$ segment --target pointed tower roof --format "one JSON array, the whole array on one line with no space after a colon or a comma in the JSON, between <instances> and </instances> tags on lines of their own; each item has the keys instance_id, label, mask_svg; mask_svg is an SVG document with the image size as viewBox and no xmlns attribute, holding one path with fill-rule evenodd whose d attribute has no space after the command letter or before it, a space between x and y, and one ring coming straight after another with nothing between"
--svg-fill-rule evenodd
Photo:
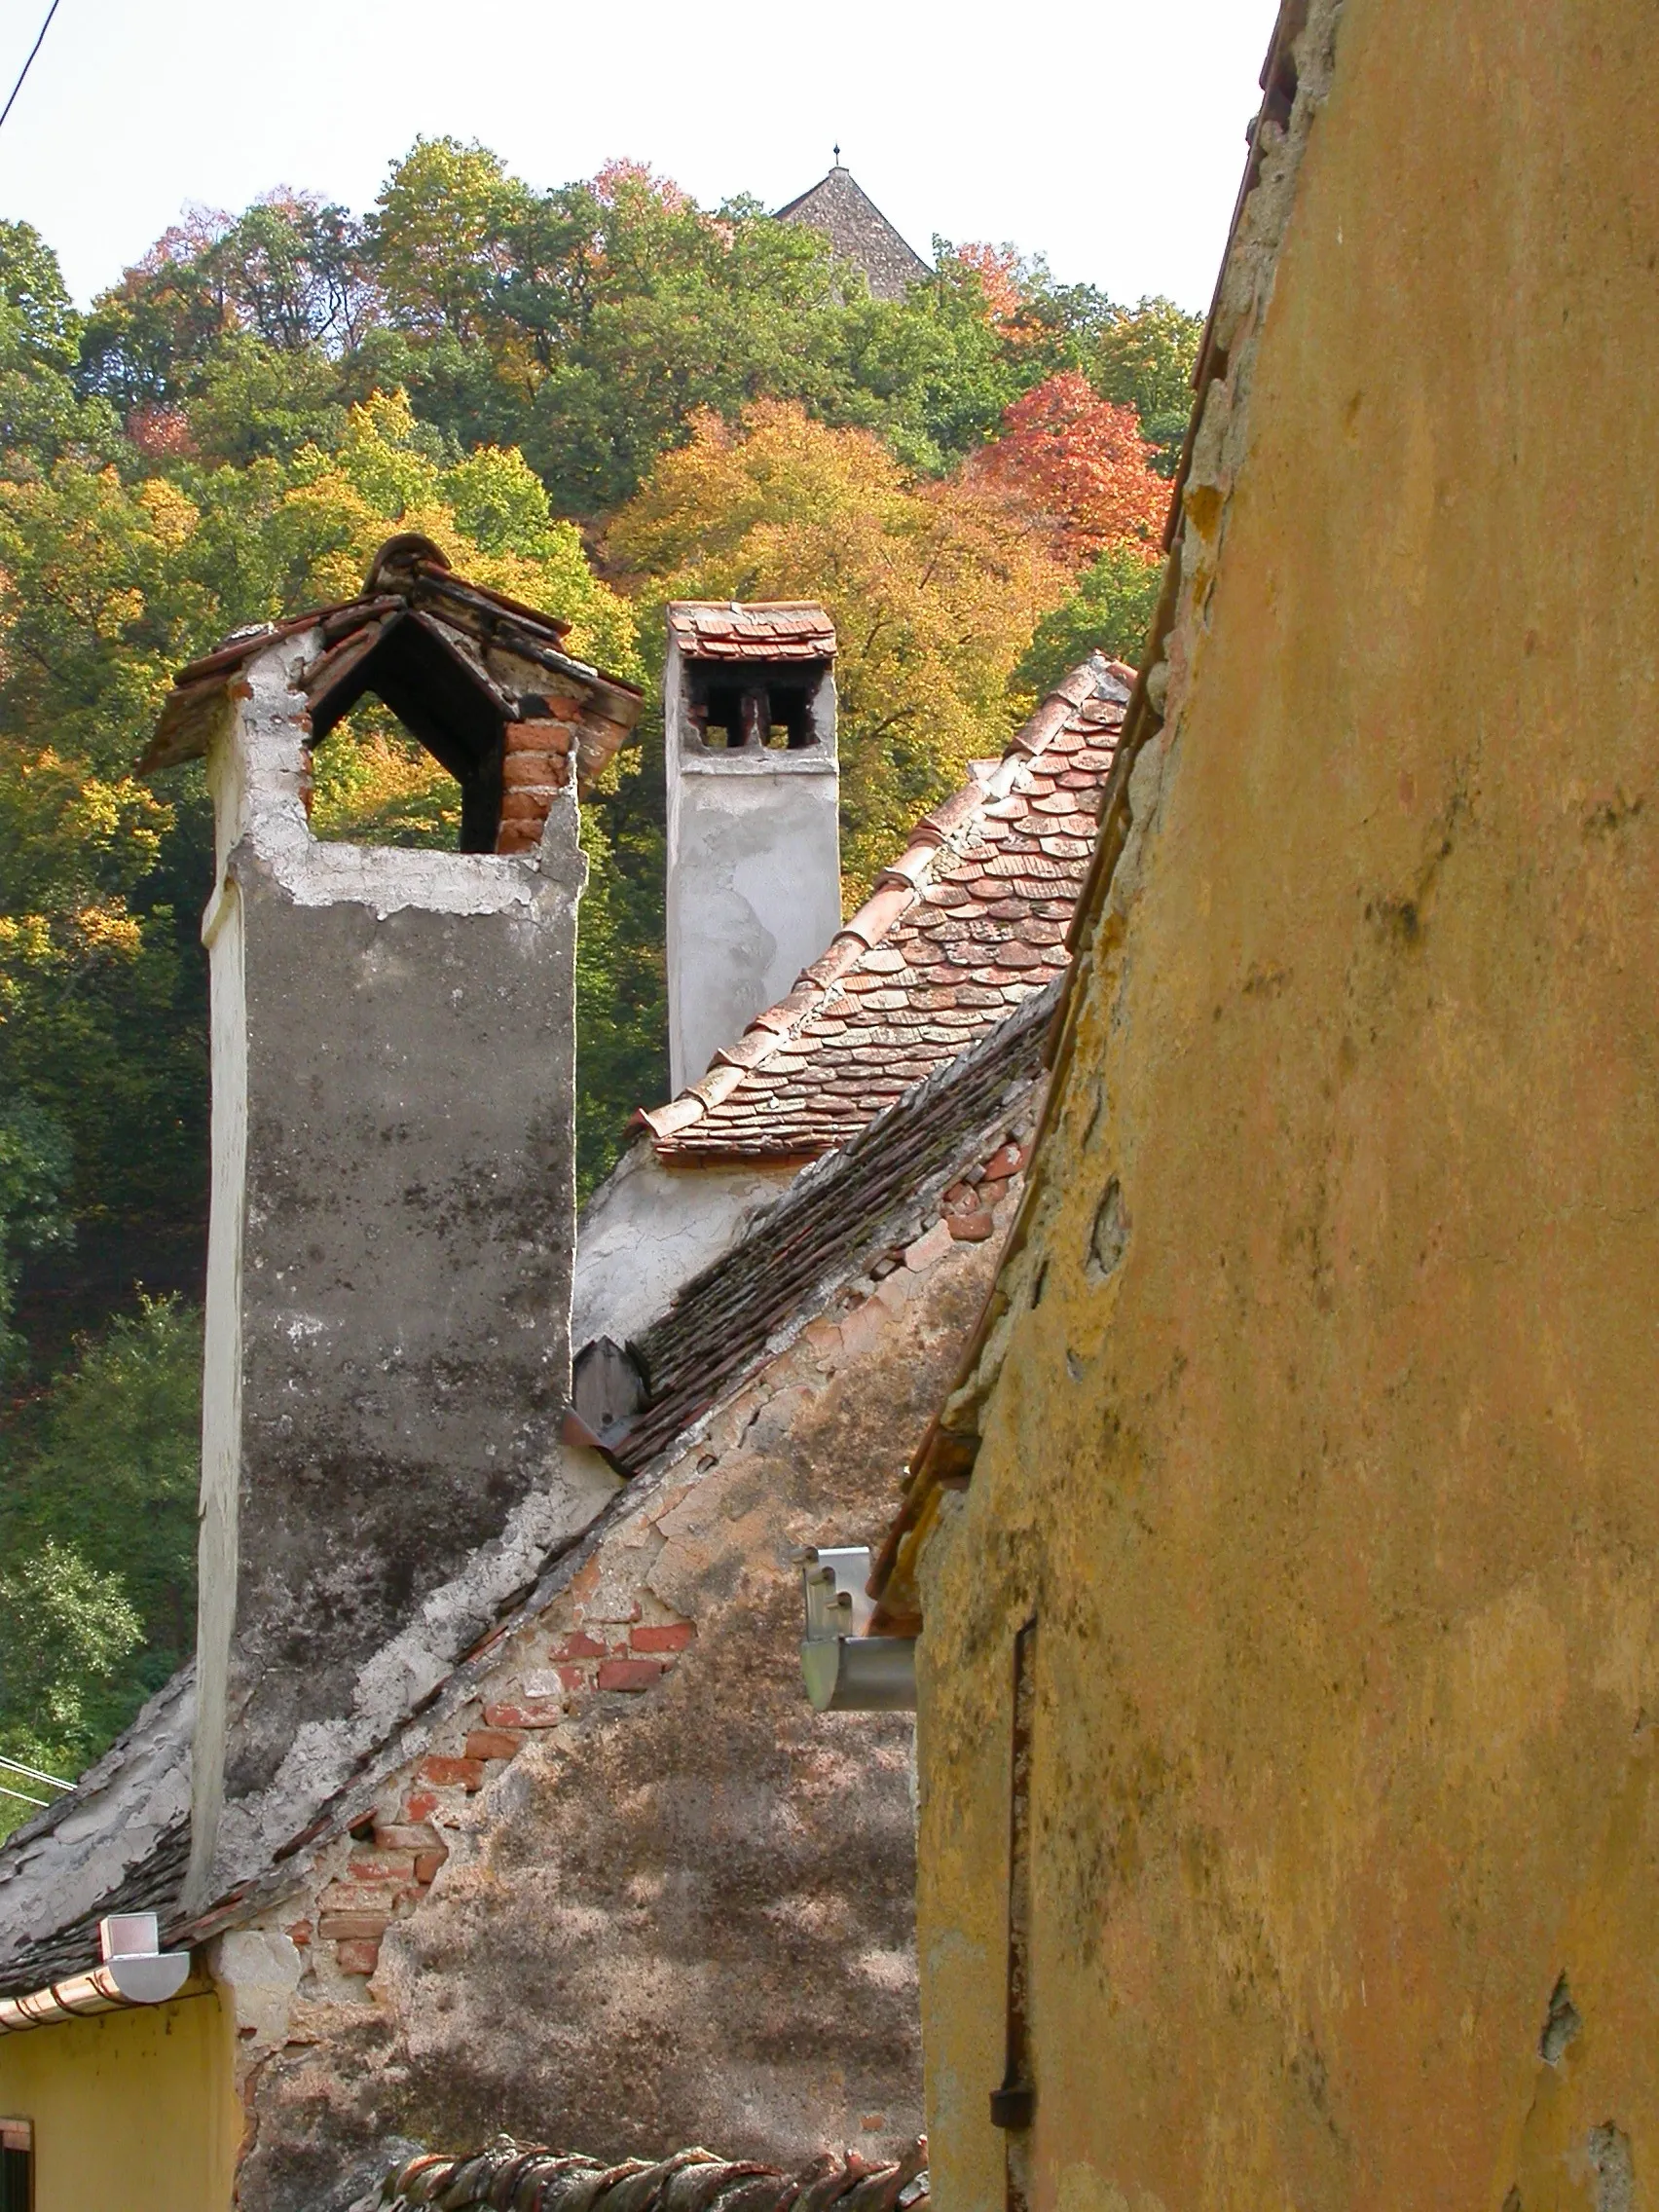
<instances>
[{"instance_id":1,"label":"pointed tower roof","mask_svg":"<svg viewBox=\"0 0 1659 2212\"><path fill-rule=\"evenodd\" d=\"M775 212L777 220L807 224L826 234L835 258L861 269L875 299L902 301L909 284L932 276L931 267L907 243L852 177L850 170L837 163L819 183Z\"/></svg>"}]
</instances>

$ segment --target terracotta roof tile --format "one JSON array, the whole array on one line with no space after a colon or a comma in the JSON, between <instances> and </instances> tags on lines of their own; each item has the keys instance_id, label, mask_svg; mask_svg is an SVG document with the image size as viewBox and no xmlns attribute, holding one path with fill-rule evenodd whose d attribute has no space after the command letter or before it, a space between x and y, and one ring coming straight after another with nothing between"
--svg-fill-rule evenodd
<instances>
[{"instance_id":1,"label":"terracotta roof tile","mask_svg":"<svg viewBox=\"0 0 1659 2212\"><path fill-rule=\"evenodd\" d=\"M742 606L718 603L674 602L668 608L669 626L683 657L693 659L776 661L782 659L819 660L832 658L836 649L833 626L825 608L813 603L748 603Z\"/></svg>"},{"instance_id":2,"label":"terracotta roof tile","mask_svg":"<svg viewBox=\"0 0 1659 2212\"><path fill-rule=\"evenodd\" d=\"M870 897L786 999L756 1017L715 1069L668 1106L642 1116L667 1162L748 1157L800 1157L843 1146L899 1093L950 1061L1064 966L1063 933L1092 852L1095 811L1113 761L1111 743L1129 691L1123 671L1096 658L1072 673L1011 742L1001 760L930 811ZM732 609L682 607L670 614L731 624Z\"/></svg>"}]
</instances>

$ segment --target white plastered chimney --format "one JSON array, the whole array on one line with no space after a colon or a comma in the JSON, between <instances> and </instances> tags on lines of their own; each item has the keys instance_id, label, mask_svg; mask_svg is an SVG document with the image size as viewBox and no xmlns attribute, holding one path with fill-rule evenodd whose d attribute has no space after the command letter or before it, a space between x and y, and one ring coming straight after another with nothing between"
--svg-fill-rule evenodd
<instances>
[{"instance_id":1,"label":"white plastered chimney","mask_svg":"<svg viewBox=\"0 0 1659 2212\"><path fill-rule=\"evenodd\" d=\"M822 955L841 924L833 628L823 608L803 603L725 604L671 604L664 683L667 795L667 953L672 1089L678 1091L703 1075L717 1051L734 1044L756 1014L788 994L802 969Z\"/></svg>"}]
</instances>

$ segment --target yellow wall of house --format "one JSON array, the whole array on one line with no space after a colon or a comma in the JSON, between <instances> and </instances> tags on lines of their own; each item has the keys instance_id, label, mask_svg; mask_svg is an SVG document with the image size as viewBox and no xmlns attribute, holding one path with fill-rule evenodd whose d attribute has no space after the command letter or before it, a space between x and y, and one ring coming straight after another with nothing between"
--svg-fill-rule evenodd
<instances>
[{"instance_id":1,"label":"yellow wall of house","mask_svg":"<svg viewBox=\"0 0 1659 2212\"><path fill-rule=\"evenodd\" d=\"M166 2005L114 2011L0 2038L0 2115L31 2120L34 2130L34 2212L90 2212L92 2207L121 2207L121 2212L229 2212L243 2117L234 2087L233 2031L217 1995L210 1992Z\"/></svg>"},{"instance_id":2,"label":"yellow wall of house","mask_svg":"<svg viewBox=\"0 0 1659 2212\"><path fill-rule=\"evenodd\" d=\"M1219 548L1213 593L1180 643L1160 791L1125 910L1097 942L1058 1115L1033 1168L1034 1242L1010 1275L1011 1334L970 1490L947 1501L923 1557L921 1949L936 2199L956 2212L1003 2212L1003 2146L985 2107L1002 2070L1011 1638L1035 1609L1032 2201L1036 2212L1626 2208L1659 2190L1659 10L1623 0L1348 0L1254 360L1242 461L1198 508ZM1088 1260L1095 1211L1115 1176L1128 1238L1115 1271Z\"/></svg>"}]
</instances>

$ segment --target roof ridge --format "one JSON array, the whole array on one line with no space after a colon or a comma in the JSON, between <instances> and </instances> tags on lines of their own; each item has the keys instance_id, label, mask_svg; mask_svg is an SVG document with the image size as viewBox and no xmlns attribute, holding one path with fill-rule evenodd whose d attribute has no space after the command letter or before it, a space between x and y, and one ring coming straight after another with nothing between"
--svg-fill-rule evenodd
<instances>
[{"instance_id":1,"label":"roof ridge","mask_svg":"<svg viewBox=\"0 0 1659 2212\"><path fill-rule=\"evenodd\" d=\"M878 871L872 892L840 927L820 958L804 969L789 994L753 1017L733 1045L718 1049L706 1072L661 1107L636 1110L632 1125L645 1127L659 1143L693 1125L733 1093L747 1075L794 1038L834 995L838 984L921 903L942 853L959 854L981 824L988 807L1013 794L1018 781L1088 701L1129 691L1134 672L1094 651L1061 680L1007 743L994 770L982 782L975 776L921 816L900 857Z\"/></svg>"}]
</instances>

